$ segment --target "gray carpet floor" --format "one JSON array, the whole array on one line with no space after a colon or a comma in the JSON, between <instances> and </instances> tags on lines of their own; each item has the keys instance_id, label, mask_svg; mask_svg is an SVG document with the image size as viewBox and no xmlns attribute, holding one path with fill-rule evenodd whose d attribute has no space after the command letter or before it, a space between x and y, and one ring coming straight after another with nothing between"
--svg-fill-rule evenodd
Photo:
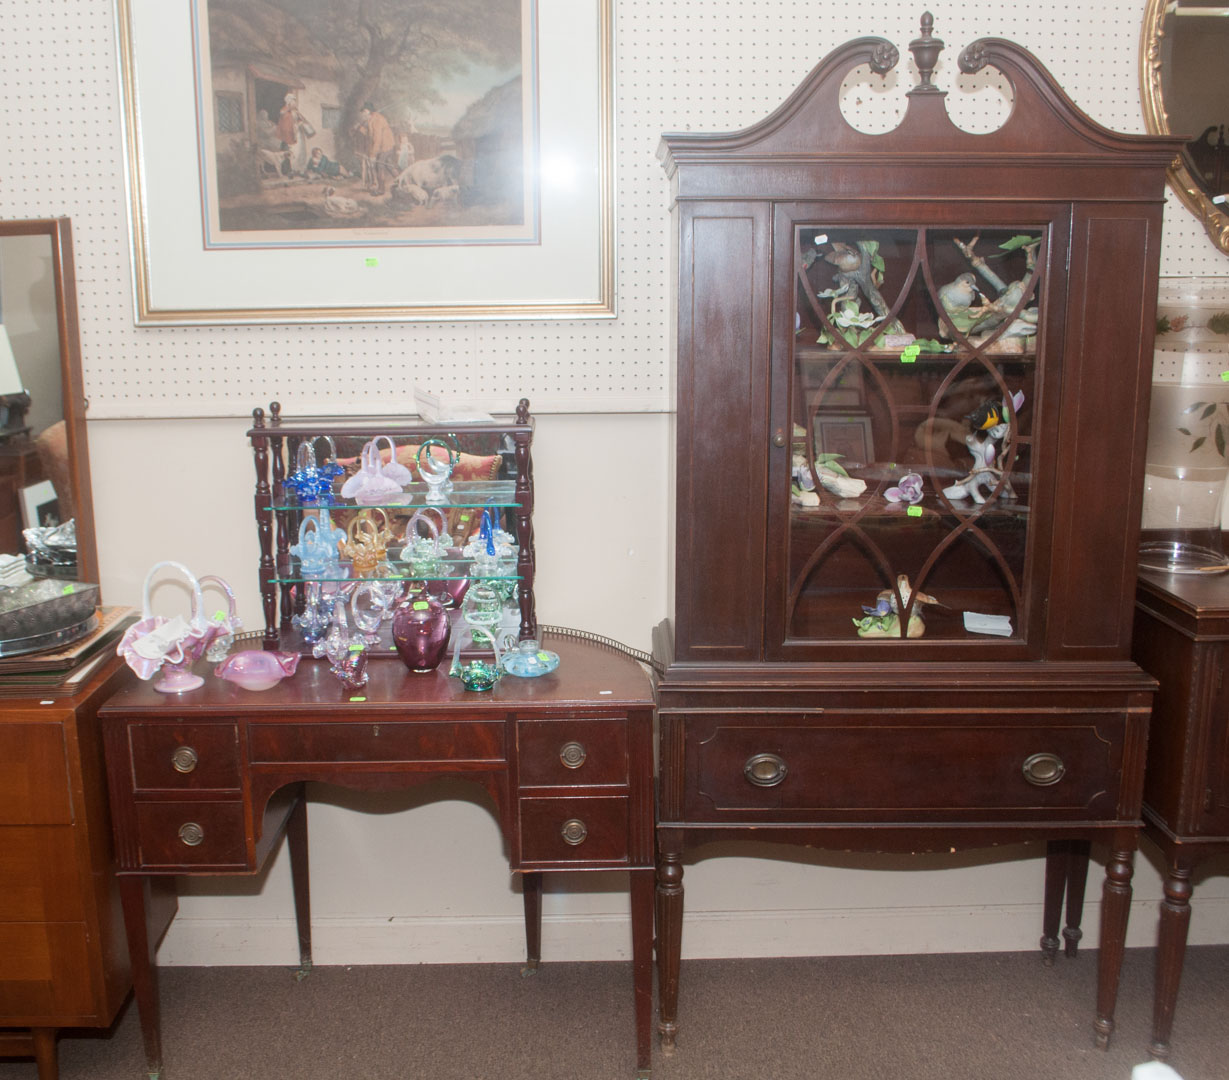
<instances>
[{"instance_id":1,"label":"gray carpet floor","mask_svg":"<svg viewBox=\"0 0 1229 1080\"><path fill-rule=\"evenodd\" d=\"M1036 953L691 961L683 963L678 1048L668 1058L654 1047L654 1080L830 1080L1129 1080L1133 1066L1149 1059L1153 949L1128 950L1120 991L1115 1036L1107 1053L1094 1049L1095 951L1045 969ZM281 968L162 968L164 1080L428 1080L629 1080L635 1074L630 965L619 963L545 963L536 977L522 980L515 964L318 968L302 981ZM1189 948L1175 1025L1172 1065L1185 1080L1225 1080L1229 1072L1229 946ZM145 1074L136 1009L129 1005L108 1034L71 1033L60 1039L61 1080L140 1080ZM0 1080L36 1080L33 1062L0 1062Z\"/></svg>"}]
</instances>

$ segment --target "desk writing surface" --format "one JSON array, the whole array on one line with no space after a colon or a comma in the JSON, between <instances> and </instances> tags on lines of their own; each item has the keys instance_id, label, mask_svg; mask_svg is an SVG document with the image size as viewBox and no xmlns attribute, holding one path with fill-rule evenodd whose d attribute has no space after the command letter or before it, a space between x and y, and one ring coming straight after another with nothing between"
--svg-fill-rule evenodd
<instances>
[{"instance_id":1,"label":"desk writing surface","mask_svg":"<svg viewBox=\"0 0 1229 1080\"><path fill-rule=\"evenodd\" d=\"M346 688L330 673L327 661L303 658L294 675L268 691L247 691L225 680L209 677L200 689L177 695L155 691L150 683L139 683L113 697L104 708L104 713L176 708L187 714L292 709L299 718L315 713L337 714L359 705L367 721L375 711L403 712L407 707L435 711L568 707L651 706L653 701L648 675L640 663L605 645L550 635L543 637L542 646L558 653L562 662L556 672L533 678L504 676L491 691L467 691L458 679L447 676L448 660L432 673L412 674L397 657L375 657L368 663L369 683L358 691ZM199 664L199 672L204 675L207 665Z\"/></svg>"}]
</instances>

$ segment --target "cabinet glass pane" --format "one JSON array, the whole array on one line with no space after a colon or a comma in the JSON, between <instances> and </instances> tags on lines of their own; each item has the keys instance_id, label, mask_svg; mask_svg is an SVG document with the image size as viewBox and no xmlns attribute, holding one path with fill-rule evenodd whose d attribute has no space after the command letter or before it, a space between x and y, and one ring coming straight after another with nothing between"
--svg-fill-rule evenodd
<instances>
[{"instance_id":1,"label":"cabinet glass pane","mask_svg":"<svg viewBox=\"0 0 1229 1080\"><path fill-rule=\"evenodd\" d=\"M1033 407L1039 380L1037 360L1042 283L1038 257L1046 239L1044 228L864 228L801 224L795 227L795 327L791 386L792 466L788 545L787 638L833 641L884 639L970 640L984 635L970 628L981 615L990 637L1023 637L1025 566L1032 495Z\"/></svg>"}]
</instances>

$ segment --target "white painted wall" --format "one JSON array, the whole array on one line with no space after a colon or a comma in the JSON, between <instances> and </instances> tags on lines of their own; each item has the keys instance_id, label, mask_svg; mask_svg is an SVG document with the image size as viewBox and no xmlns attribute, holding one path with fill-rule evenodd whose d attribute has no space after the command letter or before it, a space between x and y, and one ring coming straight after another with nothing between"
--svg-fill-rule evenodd
<instances>
[{"instance_id":1,"label":"white painted wall","mask_svg":"<svg viewBox=\"0 0 1229 1080\"><path fill-rule=\"evenodd\" d=\"M6 149L0 204L2 217L72 216L76 241L87 391L98 407L89 431L103 589L108 601L138 603L146 566L169 556L234 583L248 627L258 626L250 451L243 437L247 419L131 419L144 416L208 415L213 395L261 404L304 386L378 408L391 378L458 370L475 394L494 384L511 404L520 391L574 411L540 414L535 449L540 619L597 631L643 649L667 609L666 506L672 464L666 414L609 411L632 399L667 407L669 238L666 179L653 155L662 130L736 130L773 109L823 53L850 37L879 32L903 45L916 34L917 5L905 0L868 0L858 5L818 5L812 0L617 0L619 71L618 177L620 318L616 323L139 329L132 325L111 0L0 0L0 43L6 71L0 90L0 142ZM688 866L684 956L709 956L1029 949L1040 933L1042 866L1036 846L979 854L890 859L783 851L778 859L749 858L744 846ZM311 810L314 938L318 963L514 961L523 955L520 901L491 812L463 788L447 787L447 801L420 804L420 796L321 791ZM993 33L1026 43L1093 118L1121 130L1142 131L1136 56L1143 0L1037 0L1025 6L970 0L936 14L949 59L972 37ZM293 963L296 957L288 866L281 852L259 879L185 879L180 912L159 954L166 964ZM574 875L551 878L545 903L544 954L547 959L614 958L630 954L627 903L618 874ZM1229 275L1229 263L1172 199L1166 218L1163 273ZM1191 942L1229 942L1229 876L1229 864L1218 862L1197 879ZM1147 858L1140 860L1130 943L1151 943L1160 876ZM1096 942L1096 872L1085 919L1086 940ZM563 404L591 394L592 413Z\"/></svg>"}]
</instances>

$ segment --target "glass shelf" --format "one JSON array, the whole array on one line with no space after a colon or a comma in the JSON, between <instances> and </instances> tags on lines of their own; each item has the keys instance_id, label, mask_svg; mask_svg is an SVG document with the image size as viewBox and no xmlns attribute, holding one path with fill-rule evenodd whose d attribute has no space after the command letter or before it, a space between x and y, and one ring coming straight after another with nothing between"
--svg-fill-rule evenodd
<instances>
[{"instance_id":1,"label":"glass shelf","mask_svg":"<svg viewBox=\"0 0 1229 1080\"><path fill-rule=\"evenodd\" d=\"M271 503L262 509L274 511L309 511L326 509L331 511L370 509L374 508L408 510L436 507L444 510L458 509L511 508L520 505L515 490L515 480L458 481L442 503L427 503L428 486L421 482L408 483L400 495L374 504L358 504L349 499L342 500L336 496L329 502L301 503L292 491L287 493L284 501Z\"/></svg>"},{"instance_id":2,"label":"glass shelf","mask_svg":"<svg viewBox=\"0 0 1229 1080\"><path fill-rule=\"evenodd\" d=\"M378 582L439 581L486 581L515 582L521 580L521 575L516 572L477 575L472 572L473 562L468 559L440 559L442 573L429 576L415 575L399 561L398 556L391 556L389 561L399 563L392 567L393 574L383 576L354 577L350 575L351 562L344 561L339 564L347 571L347 576L340 578L331 578L303 575L297 564L297 560L293 560L288 574L275 576L272 580L275 584L315 583L328 584L334 582L345 584L367 581Z\"/></svg>"}]
</instances>

